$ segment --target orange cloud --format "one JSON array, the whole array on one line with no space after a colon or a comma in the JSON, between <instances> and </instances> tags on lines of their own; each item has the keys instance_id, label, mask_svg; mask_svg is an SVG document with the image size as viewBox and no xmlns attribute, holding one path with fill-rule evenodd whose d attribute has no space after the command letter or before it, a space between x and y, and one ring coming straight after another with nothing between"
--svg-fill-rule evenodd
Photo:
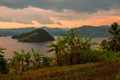
<instances>
[{"instance_id":1,"label":"orange cloud","mask_svg":"<svg viewBox=\"0 0 120 80\"><path fill-rule=\"evenodd\" d=\"M40 9L42 8L30 7L22 9L13 9L5 7L0 6L0 11L3 11L0 14L0 28L13 28L34 27L38 27L45 26L52 27L57 28L55 27L64 28L68 28L66 27L70 28L77 27L84 25L93 25L97 26L102 25L109 25L113 23L113 22L117 22L120 23L120 10L118 9L112 9L105 11L107 10L99 10L95 13L82 13L71 10L64 9L62 12L58 12L50 10Z\"/></svg>"}]
</instances>

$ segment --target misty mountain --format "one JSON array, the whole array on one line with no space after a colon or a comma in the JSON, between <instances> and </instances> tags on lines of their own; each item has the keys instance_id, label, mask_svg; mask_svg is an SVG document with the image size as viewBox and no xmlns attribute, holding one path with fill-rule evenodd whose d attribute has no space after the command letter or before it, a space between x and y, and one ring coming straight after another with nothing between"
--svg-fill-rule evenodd
<instances>
[{"instance_id":1,"label":"misty mountain","mask_svg":"<svg viewBox=\"0 0 120 80\"><path fill-rule=\"evenodd\" d=\"M109 37L110 35L108 31L109 27L110 26L81 26L83 27L74 28L79 35L80 33L80 36L85 37Z\"/></svg>"},{"instance_id":2,"label":"misty mountain","mask_svg":"<svg viewBox=\"0 0 120 80\"><path fill-rule=\"evenodd\" d=\"M8 36L18 35L28 32L32 32L30 31L34 30L38 28L34 28L30 27L31 28L19 28L5 29L0 29L0 35L3 36L7 35ZM57 35L62 36L66 34L67 34L67 33L69 29L65 28L66 29L56 28L50 28L46 27L42 27L40 28L45 30L50 34L54 36L59 36Z\"/></svg>"},{"instance_id":3,"label":"misty mountain","mask_svg":"<svg viewBox=\"0 0 120 80\"><path fill-rule=\"evenodd\" d=\"M33 30L34 30L36 29L31 27L29 28L18 28L6 29L0 29L0 35L7 35L8 36L19 35L23 33L29 32Z\"/></svg>"},{"instance_id":4,"label":"misty mountain","mask_svg":"<svg viewBox=\"0 0 120 80\"><path fill-rule=\"evenodd\" d=\"M90 36L95 37L109 37L110 35L108 31L109 27L110 26L80 26L82 27L74 28L79 35L83 37L92 37ZM16 28L12 29L0 29L0 35L7 35L11 36L15 35L19 35L23 33L30 32L33 30L37 29L35 28L19 28L15 29ZM45 27L46 26L40 28L43 29L49 33L50 35L55 36L64 36L65 34L69 35L70 34L70 30L72 29L66 28L53 28Z\"/></svg>"},{"instance_id":5,"label":"misty mountain","mask_svg":"<svg viewBox=\"0 0 120 80\"><path fill-rule=\"evenodd\" d=\"M54 36L62 36L69 33L67 32L71 29L67 28L52 28L44 27L40 27L45 30L50 34Z\"/></svg>"}]
</instances>

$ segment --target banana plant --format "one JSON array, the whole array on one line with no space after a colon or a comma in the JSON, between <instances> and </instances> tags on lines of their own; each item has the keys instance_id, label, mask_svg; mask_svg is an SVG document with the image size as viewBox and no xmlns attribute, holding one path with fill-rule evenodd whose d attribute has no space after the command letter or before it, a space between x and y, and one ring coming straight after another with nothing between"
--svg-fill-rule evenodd
<instances>
[{"instance_id":1,"label":"banana plant","mask_svg":"<svg viewBox=\"0 0 120 80\"><path fill-rule=\"evenodd\" d=\"M33 60L32 61L33 65L35 68L40 67L41 63L41 61L42 55L40 55L40 51L38 50L39 51L35 51L32 47L32 54Z\"/></svg>"},{"instance_id":2,"label":"banana plant","mask_svg":"<svg viewBox=\"0 0 120 80\"><path fill-rule=\"evenodd\" d=\"M3 54L4 54L4 50L7 50L4 48L0 48L0 53Z\"/></svg>"},{"instance_id":3,"label":"banana plant","mask_svg":"<svg viewBox=\"0 0 120 80\"><path fill-rule=\"evenodd\" d=\"M85 38L85 40L83 44L83 50L90 50L92 44L91 41L92 37L88 38Z\"/></svg>"},{"instance_id":4,"label":"banana plant","mask_svg":"<svg viewBox=\"0 0 120 80\"><path fill-rule=\"evenodd\" d=\"M64 52L65 46L64 40L60 37L58 37L56 41L57 42L52 42L47 46L51 49L48 50L48 52L53 52L54 50L55 55L55 59L58 65L62 65L62 57L63 59L62 55L64 55L63 50Z\"/></svg>"},{"instance_id":5,"label":"banana plant","mask_svg":"<svg viewBox=\"0 0 120 80\"><path fill-rule=\"evenodd\" d=\"M12 63L14 67L15 64L17 64L21 67L19 69L20 71L24 71L28 70L28 67L30 63L30 59L31 57L30 52L28 52L26 53L24 49L21 49L21 52L14 51L13 54L14 52L14 56L11 61L11 65Z\"/></svg>"},{"instance_id":6,"label":"banana plant","mask_svg":"<svg viewBox=\"0 0 120 80\"><path fill-rule=\"evenodd\" d=\"M25 52L22 48L20 53L16 51L14 51L14 57L18 62L19 60L19 64L21 65L21 71L25 71L24 59L25 57Z\"/></svg>"},{"instance_id":7,"label":"banana plant","mask_svg":"<svg viewBox=\"0 0 120 80\"><path fill-rule=\"evenodd\" d=\"M89 38L84 40L78 35L76 35L76 33L74 29L73 30L72 28L71 33L69 37L68 35L61 38L62 37L58 37L56 41L56 42L49 43L51 44L47 47L51 48L47 51L51 52L54 51L56 55L56 61L59 66L67 64L67 65L76 64L80 61L78 61L79 52L82 50L90 50L91 44L92 46L91 39L93 38Z\"/></svg>"},{"instance_id":8,"label":"banana plant","mask_svg":"<svg viewBox=\"0 0 120 80\"><path fill-rule=\"evenodd\" d=\"M31 62L31 56L30 52L27 52L25 55L24 61L26 64L26 70L28 70Z\"/></svg>"}]
</instances>

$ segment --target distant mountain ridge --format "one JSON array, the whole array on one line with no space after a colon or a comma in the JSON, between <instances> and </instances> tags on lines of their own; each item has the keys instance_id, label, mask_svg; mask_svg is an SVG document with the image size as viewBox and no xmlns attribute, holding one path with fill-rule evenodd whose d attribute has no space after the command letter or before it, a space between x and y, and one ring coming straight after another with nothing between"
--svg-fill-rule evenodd
<instances>
[{"instance_id":1,"label":"distant mountain ridge","mask_svg":"<svg viewBox=\"0 0 120 80\"><path fill-rule=\"evenodd\" d=\"M44 27L40 27L45 30L49 33L54 36L59 36L57 35L62 36L66 34L67 34L70 29L65 29L67 28L63 29L65 28L52 28Z\"/></svg>"},{"instance_id":2,"label":"distant mountain ridge","mask_svg":"<svg viewBox=\"0 0 120 80\"><path fill-rule=\"evenodd\" d=\"M85 37L92 37L90 36L97 37L109 37L110 35L108 32L109 26L85 26L87 25L79 27L78 28L74 28L79 35L80 33L80 36ZM0 29L0 35L2 36L3 35L7 35L11 36L15 35L19 35L23 33L29 32L36 29L40 29L38 28L20 28L16 29ZM42 29L43 29L47 31L50 35L55 36L60 36L69 35L70 34L70 30L72 29L66 28L51 28L43 26L44 27L39 28Z\"/></svg>"},{"instance_id":3,"label":"distant mountain ridge","mask_svg":"<svg viewBox=\"0 0 120 80\"><path fill-rule=\"evenodd\" d=\"M0 29L0 35L7 35L8 36L19 35L23 33L29 32L33 30L35 30L35 28L31 27L27 28L18 28L6 29Z\"/></svg>"},{"instance_id":4,"label":"distant mountain ridge","mask_svg":"<svg viewBox=\"0 0 120 80\"><path fill-rule=\"evenodd\" d=\"M80 33L80 36L85 37L91 37L89 36L96 37L109 37L110 35L108 31L109 27L110 26L100 26L96 27L92 26L81 26L83 27L74 28L79 35Z\"/></svg>"}]
</instances>

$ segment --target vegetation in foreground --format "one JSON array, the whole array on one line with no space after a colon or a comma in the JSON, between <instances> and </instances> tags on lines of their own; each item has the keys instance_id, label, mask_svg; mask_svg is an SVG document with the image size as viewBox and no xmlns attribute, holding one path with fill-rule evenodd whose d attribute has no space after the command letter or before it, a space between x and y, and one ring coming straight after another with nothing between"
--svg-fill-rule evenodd
<instances>
[{"instance_id":1,"label":"vegetation in foreground","mask_svg":"<svg viewBox=\"0 0 120 80\"><path fill-rule=\"evenodd\" d=\"M1 76L0 80L118 80L120 79L119 75L120 77L120 63L104 63L100 62L102 63L90 63L78 65L69 66L59 67L52 67L35 70L32 70L18 74L9 74L1 75Z\"/></svg>"},{"instance_id":2,"label":"vegetation in foreground","mask_svg":"<svg viewBox=\"0 0 120 80\"><path fill-rule=\"evenodd\" d=\"M5 66L9 65L9 68L6 67L4 70L6 70L8 74L3 73L2 69L0 72L1 74L0 79L7 80L103 80L120 80L120 29L118 24L117 23L113 23L110 28L109 31L110 34L112 34L112 36L109 40L105 41L105 39L101 44L101 50L97 51L96 50L92 50L91 47L92 43L91 42L91 38L85 39L84 40L79 36L76 35L74 30L71 31L71 35L70 36L66 36L62 38L59 37L56 42L57 43L50 43L49 48L50 46L49 52L54 52L55 54L56 55L52 58L42 57L43 56L39 55L39 51L35 51L33 48L31 52L27 52L27 54L22 48L21 53L14 51L15 56L11 59L9 60L9 64L5 61L3 65ZM1 59L5 60L2 56ZM77 65L80 64L82 65ZM63 67L58 67L61 66ZM3 68L2 66L1 69Z\"/></svg>"}]
</instances>

